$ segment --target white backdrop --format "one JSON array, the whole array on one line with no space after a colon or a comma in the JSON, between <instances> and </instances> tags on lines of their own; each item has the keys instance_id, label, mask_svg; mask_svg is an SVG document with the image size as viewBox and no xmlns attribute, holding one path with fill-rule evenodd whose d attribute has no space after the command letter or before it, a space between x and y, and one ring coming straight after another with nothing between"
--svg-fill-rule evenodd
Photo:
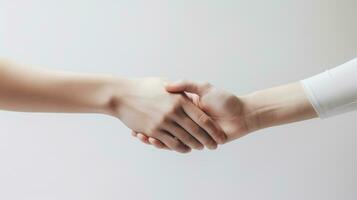
<instances>
[{"instance_id":1,"label":"white backdrop","mask_svg":"<svg viewBox=\"0 0 357 200\"><path fill-rule=\"evenodd\" d=\"M164 76L174 79L188 78L198 80L206 80L237 94L244 93L302 79L333 67L357 56L357 0L220 0L101 0L0 0L0 56L14 59L19 62L78 72L108 73L129 77ZM315 120L262 130L212 151L207 150L186 155L157 150L142 144L132 138L128 129L116 119L100 115L40 114L18 113L0 111L0 199L13 200L60 200L135 199L164 200L198 199L293 200L339 199L350 200L357 198L357 145L356 125L357 113L351 113L325 120Z\"/></svg>"}]
</instances>

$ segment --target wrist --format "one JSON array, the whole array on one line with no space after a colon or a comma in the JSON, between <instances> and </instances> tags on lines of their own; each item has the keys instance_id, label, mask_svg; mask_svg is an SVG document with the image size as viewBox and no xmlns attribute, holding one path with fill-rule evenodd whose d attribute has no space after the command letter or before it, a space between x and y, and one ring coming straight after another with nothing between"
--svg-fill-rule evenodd
<instances>
[{"instance_id":1,"label":"wrist","mask_svg":"<svg viewBox=\"0 0 357 200\"><path fill-rule=\"evenodd\" d=\"M247 130L248 133L253 132L262 128L261 121L261 113L259 108L259 104L256 92L248 94L238 97L240 100L242 104L242 116L244 116L246 126Z\"/></svg>"},{"instance_id":2,"label":"wrist","mask_svg":"<svg viewBox=\"0 0 357 200\"><path fill-rule=\"evenodd\" d=\"M131 79L115 77L111 77L107 79L107 83L109 90L109 97L107 102L105 106L104 107L104 113L102 114L106 114L117 118L120 118L119 111L120 111L124 101L125 97L129 95L130 89L133 84L133 80Z\"/></svg>"},{"instance_id":3,"label":"wrist","mask_svg":"<svg viewBox=\"0 0 357 200\"><path fill-rule=\"evenodd\" d=\"M317 117L317 115L311 104L307 98L299 82L286 85L268 89L259 91L246 95L242 99L244 105L244 111L252 130L257 130L278 125L299 121L305 120Z\"/></svg>"}]
</instances>

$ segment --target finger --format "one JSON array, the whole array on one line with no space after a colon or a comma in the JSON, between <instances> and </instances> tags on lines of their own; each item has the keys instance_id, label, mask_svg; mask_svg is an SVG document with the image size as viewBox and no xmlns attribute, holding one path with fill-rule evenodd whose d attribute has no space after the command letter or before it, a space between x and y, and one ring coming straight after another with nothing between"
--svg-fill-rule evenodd
<instances>
[{"instance_id":1,"label":"finger","mask_svg":"<svg viewBox=\"0 0 357 200\"><path fill-rule=\"evenodd\" d=\"M155 146L157 148L161 149L170 150L167 146L160 141L155 138L151 137L149 137L145 134L141 133L138 133L134 131L133 132L135 135L135 137L138 137L139 134L139 137L143 138L147 138L148 143L145 144L147 144Z\"/></svg>"},{"instance_id":2,"label":"finger","mask_svg":"<svg viewBox=\"0 0 357 200\"><path fill-rule=\"evenodd\" d=\"M188 132L178 124L176 122L172 122L167 128L166 126L166 130L171 133L183 143L193 149L201 150L204 146L194 137Z\"/></svg>"},{"instance_id":3,"label":"finger","mask_svg":"<svg viewBox=\"0 0 357 200\"><path fill-rule=\"evenodd\" d=\"M224 132L220 127L220 126L215 123L209 116L196 106L191 103L192 102L188 102L183 104L183 109L186 114L199 126L203 129L210 135L213 140L219 144L223 144L226 140L226 136Z\"/></svg>"},{"instance_id":4,"label":"finger","mask_svg":"<svg viewBox=\"0 0 357 200\"><path fill-rule=\"evenodd\" d=\"M172 136L169 132L163 130L155 137L163 143L168 147L171 149L181 153L187 153L191 151L191 149L185 145L180 141Z\"/></svg>"},{"instance_id":5,"label":"finger","mask_svg":"<svg viewBox=\"0 0 357 200\"><path fill-rule=\"evenodd\" d=\"M208 148L211 149L215 149L217 148L217 144L204 129L203 129L190 118L183 109L182 109L180 113L178 113L174 119L175 119L176 123L177 123L190 134L195 138L202 144Z\"/></svg>"},{"instance_id":6,"label":"finger","mask_svg":"<svg viewBox=\"0 0 357 200\"><path fill-rule=\"evenodd\" d=\"M137 134L137 138L141 141L146 144L150 144L148 140L149 139L146 135L139 133Z\"/></svg>"},{"instance_id":7,"label":"finger","mask_svg":"<svg viewBox=\"0 0 357 200\"><path fill-rule=\"evenodd\" d=\"M168 149L169 151L169 148L164 144L160 141L154 138L150 137L149 138L149 143L156 147L156 148L163 149Z\"/></svg>"},{"instance_id":8,"label":"finger","mask_svg":"<svg viewBox=\"0 0 357 200\"><path fill-rule=\"evenodd\" d=\"M196 106L199 106L199 102L200 98L197 94L193 93L185 92L186 97L192 102L194 102L192 103Z\"/></svg>"},{"instance_id":9,"label":"finger","mask_svg":"<svg viewBox=\"0 0 357 200\"><path fill-rule=\"evenodd\" d=\"M191 81L183 80L185 81L180 81L172 83L167 83L165 89L169 92L188 92L195 93L201 96L202 95L212 86L208 83L200 83Z\"/></svg>"}]
</instances>

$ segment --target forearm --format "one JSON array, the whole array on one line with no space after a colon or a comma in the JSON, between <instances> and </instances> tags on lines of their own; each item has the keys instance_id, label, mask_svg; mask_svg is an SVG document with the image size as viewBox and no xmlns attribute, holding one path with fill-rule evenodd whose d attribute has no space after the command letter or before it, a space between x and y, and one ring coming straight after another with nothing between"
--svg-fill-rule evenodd
<instances>
[{"instance_id":1,"label":"forearm","mask_svg":"<svg viewBox=\"0 0 357 200\"><path fill-rule=\"evenodd\" d=\"M307 97L305 93L301 84L297 82L281 86L259 91L241 97L244 109L244 114L248 121L248 125L250 128L250 132L256 130L269 127L293 122L305 120L317 117L317 115L313 107Z\"/></svg>"},{"instance_id":2,"label":"forearm","mask_svg":"<svg viewBox=\"0 0 357 200\"><path fill-rule=\"evenodd\" d=\"M112 76L102 75L92 75L53 71L37 68L31 68L6 61L0 61L0 109L6 110L28 112L55 112L88 113L105 113L107 114L111 112L111 102L113 98L114 82Z\"/></svg>"}]
</instances>

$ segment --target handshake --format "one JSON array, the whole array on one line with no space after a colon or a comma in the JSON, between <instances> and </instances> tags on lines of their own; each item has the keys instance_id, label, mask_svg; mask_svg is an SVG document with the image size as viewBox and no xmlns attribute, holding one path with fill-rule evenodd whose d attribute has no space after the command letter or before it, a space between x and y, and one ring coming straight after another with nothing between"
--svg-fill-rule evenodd
<instances>
[{"instance_id":1,"label":"handshake","mask_svg":"<svg viewBox=\"0 0 357 200\"><path fill-rule=\"evenodd\" d=\"M200 150L206 147L210 149L216 149L218 145L226 143L259 129L280 124L316 117L317 116L303 92L300 83L295 83L249 94L239 97L219 88L215 87L208 83L200 83L188 81L170 82L157 78L147 78L138 80L126 80L123 88L119 97L114 99L111 104L114 108L111 114L119 119L132 130L132 134L144 143L152 145L160 149L173 150L182 153L187 153L194 149Z\"/></svg>"},{"instance_id":2,"label":"handshake","mask_svg":"<svg viewBox=\"0 0 357 200\"><path fill-rule=\"evenodd\" d=\"M170 82L157 78L130 79L115 77L108 75L89 74L53 71L39 68L26 67L0 58L0 110L5 110L27 112L95 113L107 114L118 118L133 131L133 135L143 142L162 149L168 149L187 154L192 149L202 149L206 147L210 149L216 149L218 145L226 143L257 130L278 125L315 118L319 116L326 117L356 109L357 96L355 84L351 83L356 80L357 59L351 61L336 68L301 81L262 90L240 96L235 95L206 83L199 83L190 81ZM336 86L335 90L331 90L331 86Z\"/></svg>"},{"instance_id":3,"label":"handshake","mask_svg":"<svg viewBox=\"0 0 357 200\"><path fill-rule=\"evenodd\" d=\"M213 86L208 83L200 83L188 81L170 82L157 78L129 79L104 75L61 72L37 68L26 67L4 60L0 60L0 109L5 110L27 112L93 113L100 113L110 115L119 119L133 131L133 135L140 139L143 143L151 144L158 148L172 150L183 153L187 153L193 149L216 149L219 144L223 144L243 136L256 130L268 127L318 117L304 90L301 83L297 82L277 87L254 92L246 95L238 96Z\"/></svg>"},{"instance_id":4,"label":"handshake","mask_svg":"<svg viewBox=\"0 0 357 200\"><path fill-rule=\"evenodd\" d=\"M239 98L232 94L221 89L214 87L208 83L198 83L187 81L182 81L174 83L170 83L158 78L149 78L138 80L131 80L126 88L129 92L120 98L121 100L113 105L118 105L113 114L133 130L133 135L140 139L144 143L151 144L160 149L168 149L183 153L189 152L193 149L203 150L204 146L210 149L216 149L218 144L223 144L246 134L257 128L254 117L247 106L244 102L244 98Z\"/></svg>"},{"instance_id":5,"label":"handshake","mask_svg":"<svg viewBox=\"0 0 357 200\"><path fill-rule=\"evenodd\" d=\"M133 131L133 135L145 143L153 145L158 148L172 150L183 153L189 152L193 149L202 149L206 147L210 149L216 149L218 145L226 143L257 130L278 125L315 118L319 116L326 117L356 109L356 86L351 82L355 80L357 59L351 61L327 72L301 81L258 91L245 95L237 96L222 89L215 87L208 83L200 83L189 81L171 82L157 78L130 79L115 77L109 75L89 74L54 71L38 68L26 67L7 60L0 59L0 110L27 112L95 113L111 115L119 119ZM331 86L336 86L337 90L331 90Z\"/></svg>"}]
</instances>

